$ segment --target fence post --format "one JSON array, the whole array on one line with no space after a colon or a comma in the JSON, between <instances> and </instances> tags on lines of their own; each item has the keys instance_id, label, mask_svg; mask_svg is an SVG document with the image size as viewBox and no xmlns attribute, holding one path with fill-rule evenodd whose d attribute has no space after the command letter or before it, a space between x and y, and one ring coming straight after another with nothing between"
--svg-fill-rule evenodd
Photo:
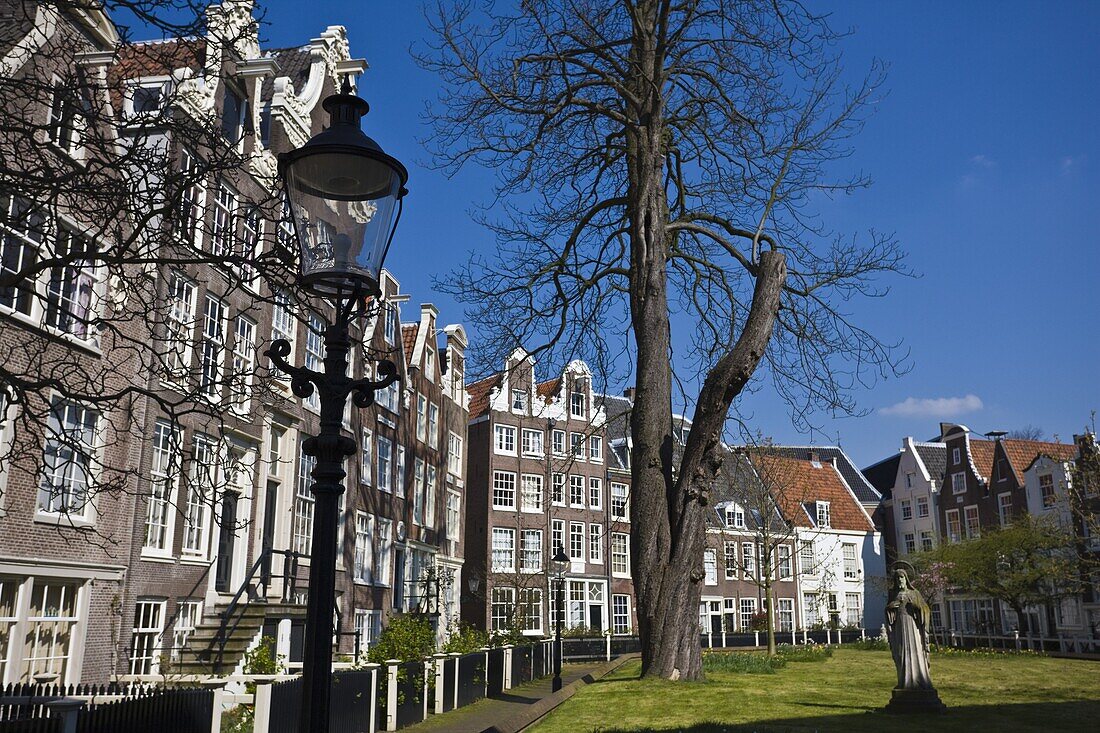
<instances>
[{"instance_id":1,"label":"fence post","mask_svg":"<svg viewBox=\"0 0 1100 733\"><path fill-rule=\"evenodd\" d=\"M1012 629L1012 635L1016 642L1016 651L1020 651L1020 629Z\"/></svg>"},{"instance_id":2,"label":"fence post","mask_svg":"<svg viewBox=\"0 0 1100 733\"><path fill-rule=\"evenodd\" d=\"M726 634L727 634L726 630L723 624L721 635L721 640L722 648L727 648Z\"/></svg>"},{"instance_id":3,"label":"fence post","mask_svg":"<svg viewBox=\"0 0 1100 733\"><path fill-rule=\"evenodd\" d=\"M826 645L830 645L832 643L831 636L831 629L827 627L826 628Z\"/></svg>"},{"instance_id":4,"label":"fence post","mask_svg":"<svg viewBox=\"0 0 1100 733\"><path fill-rule=\"evenodd\" d=\"M380 664L376 663L367 663L363 665L371 674L370 692L372 704L370 705L370 709L368 733L376 733L378 729L377 712L378 688ZM257 730L253 733L261 733L261 731Z\"/></svg>"},{"instance_id":5,"label":"fence post","mask_svg":"<svg viewBox=\"0 0 1100 733\"><path fill-rule=\"evenodd\" d=\"M865 630L862 626L860 629L860 637L861 641L865 641L866 639Z\"/></svg>"},{"instance_id":6,"label":"fence post","mask_svg":"<svg viewBox=\"0 0 1100 733\"><path fill-rule=\"evenodd\" d=\"M386 731L397 731L398 678L398 666L401 660L393 659L386 660L388 681L387 690Z\"/></svg>"},{"instance_id":7,"label":"fence post","mask_svg":"<svg viewBox=\"0 0 1100 733\"><path fill-rule=\"evenodd\" d=\"M756 630L752 633L754 633L754 646L759 647L760 645L759 632L760 631Z\"/></svg>"},{"instance_id":8,"label":"fence post","mask_svg":"<svg viewBox=\"0 0 1100 733\"><path fill-rule=\"evenodd\" d=\"M605 631L605 660L610 662L611 658L611 631Z\"/></svg>"},{"instance_id":9,"label":"fence post","mask_svg":"<svg viewBox=\"0 0 1100 733\"><path fill-rule=\"evenodd\" d=\"M484 671L483 676L483 693L482 697L487 698L488 694L489 661L489 655L490 647L483 647L478 651L482 651L483 657Z\"/></svg>"},{"instance_id":10,"label":"fence post","mask_svg":"<svg viewBox=\"0 0 1100 733\"><path fill-rule=\"evenodd\" d=\"M268 733L270 722L272 686L275 675L260 675L252 678L255 685L254 704L253 733ZM213 733L220 733L220 729L212 732Z\"/></svg>"},{"instance_id":11,"label":"fence post","mask_svg":"<svg viewBox=\"0 0 1100 733\"><path fill-rule=\"evenodd\" d=\"M445 661L449 655L445 653L438 653L433 655L435 675L435 713L442 714L444 705L444 689Z\"/></svg>"},{"instance_id":12,"label":"fence post","mask_svg":"<svg viewBox=\"0 0 1100 733\"><path fill-rule=\"evenodd\" d=\"M503 648L504 650L504 659L503 680L502 687L506 690L512 688L512 658L514 645L510 644L505 644Z\"/></svg>"},{"instance_id":13,"label":"fence post","mask_svg":"<svg viewBox=\"0 0 1100 733\"><path fill-rule=\"evenodd\" d=\"M803 645L808 644L808 632L804 627L803 632Z\"/></svg>"},{"instance_id":14,"label":"fence post","mask_svg":"<svg viewBox=\"0 0 1100 733\"><path fill-rule=\"evenodd\" d=\"M712 632L709 628L706 635L707 637L707 644L708 648L713 648Z\"/></svg>"},{"instance_id":15,"label":"fence post","mask_svg":"<svg viewBox=\"0 0 1100 733\"><path fill-rule=\"evenodd\" d=\"M68 698L64 698L45 703L45 707L48 709L50 718L60 718L62 721L60 729L60 733L76 733L77 729L77 722L80 709L86 704L83 700Z\"/></svg>"},{"instance_id":16,"label":"fence post","mask_svg":"<svg viewBox=\"0 0 1100 733\"><path fill-rule=\"evenodd\" d=\"M791 642L792 646L796 645L797 644L796 637L796 633L794 629L792 627L791 634Z\"/></svg>"},{"instance_id":17,"label":"fence post","mask_svg":"<svg viewBox=\"0 0 1100 733\"><path fill-rule=\"evenodd\" d=\"M454 670L454 677L455 681L454 688L452 709L456 709L459 707L458 702L459 686L459 668L461 653L451 653L450 655L453 659L455 669Z\"/></svg>"},{"instance_id":18,"label":"fence post","mask_svg":"<svg viewBox=\"0 0 1100 733\"><path fill-rule=\"evenodd\" d=\"M221 721L224 704L225 691L225 687L228 681L226 678L212 677L201 681L200 685L204 688L213 690L213 699L210 729L213 733L220 733L221 729Z\"/></svg>"}]
</instances>

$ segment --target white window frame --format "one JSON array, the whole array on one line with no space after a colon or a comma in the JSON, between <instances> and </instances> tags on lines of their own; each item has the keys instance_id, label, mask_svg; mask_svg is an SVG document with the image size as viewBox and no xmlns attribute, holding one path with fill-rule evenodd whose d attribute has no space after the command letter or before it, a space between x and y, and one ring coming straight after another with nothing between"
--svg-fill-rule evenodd
<instances>
[{"instance_id":1,"label":"white window frame","mask_svg":"<svg viewBox=\"0 0 1100 733\"><path fill-rule=\"evenodd\" d=\"M377 473L376 478L379 491L392 494L393 466L394 459L393 448L393 440L380 434L377 437Z\"/></svg>"},{"instance_id":2,"label":"white window frame","mask_svg":"<svg viewBox=\"0 0 1100 733\"><path fill-rule=\"evenodd\" d=\"M171 557L173 549L175 511L172 506L179 492L179 485L182 466L182 435L179 427L167 421L157 419L153 432L148 496L141 554L150 556Z\"/></svg>"},{"instance_id":3,"label":"white window frame","mask_svg":"<svg viewBox=\"0 0 1100 733\"><path fill-rule=\"evenodd\" d=\"M544 432L540 430L527 428L523 428L521 434L521 450L523 456L540 458L544 456Z\"/></svg>"},{"instance_id":4,"label":"white window frame","mask_svg":"<svg viewBox=\"0 0 1100 733\"><path fill-rule=\"evenodd\" d=\"M539 474L522 474L520 482L520 505L521 511L528 513L541 513L543 510L543 476Z\"/></svg>"},{"instance_id":5,"label":"white window frame","mask_svg":"<svg viewBox=\"0 0 1100 733\"><path fill-rule=\"evenodd\" d=\"M513 456L517 455L516 446L516 427L499 423L494 426L494 452L499 455L508 455Z\"/></svg>"},{"instance_id":6,"label":"white window frame","mask_svg":"<svg viewBox=\"0 0 1100 733\"><path fill-rule=\"evenodd\" d=\"M96 520L94 488L101 468L102 433L100 412L78 402L55 395L51 397L46 433L43 439L42 474L39 478L36 505L36 518L49 522L62 521L80 526L90 525ZM77 421L69 421L70 410L77 410Z\"/></svg>"},{"instance_id":7,"label":"white window frame","mask_svg":"<svg viewBox=\"0 0 1100 733\"><path fill-rule=\"evenodd\" d=\"M589 562L593 564L603 564L603 559L602 551L603 547L603 528L601 524L595 523L590 523L589 528Z\"/></svg>"},{"instance_id":8,"label":"white window frame","mask_svg":"<svg viewBox=\"0 0 1100 733\"><path fill-rule=\"evenodd\" d=\"M493 527L491 531L491 572L498 573L514 573L516 569L516 532L515 528Z\"/></svg>"},{"instance_id":9,"label":"white window frame","mask_svg":"<svg viewBox=\"0 0 1100 733\"><path fill-rule=\"evenodd\" d=\"M130 675L151 675L159 673L161 649L165 622L166 601L162 599L139 598L135 603L134 622L132 628L129 659ZM139 643L141 648L139 653Z\"/></svg>"},{"instance_id":10,"label":"white window frame","mask_svg":"<svg viewBox=\"0 0 1100 733\"><path fill-rule=\"evenodd\" d=\"M492 478L492 508L498 510L515 510L517 501L517 478L516 473L507 471L494 470Z\"/></svg>"},{"instance_id":11,"label":"white window frame","mask_svg":"<svg viewBox=\"0 0 1100 733\"><path fill-rule=\"evenodd\" d=\"M631 571L630 553L629 534L617 532L612 532L610 544L611 548L611 563L612 577L629 578Z\"/></svg>"}]
</instances>

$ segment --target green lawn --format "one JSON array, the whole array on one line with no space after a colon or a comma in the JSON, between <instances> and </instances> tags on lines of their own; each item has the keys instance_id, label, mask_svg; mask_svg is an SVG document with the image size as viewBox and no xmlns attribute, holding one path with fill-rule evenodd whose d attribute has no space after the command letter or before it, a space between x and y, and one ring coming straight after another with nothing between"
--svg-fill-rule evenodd
<instances>
[{"instance_id":1,"label":"green lawn","mask_svg":"<svg viewBox=\"0 0 1100 733\"><path fill-rule=\"evenodd\" d=\"M631 731L689 731L693 733L806 730L834 731L1027 731L1097 731L1100 719L1100 662L1030 656L971 656L934 654L931 661L933 680L949 712L941 717L903 717L881 713L897 678L889 652L838 649L830 660L813 663L791 663L774 674L709 673L705 683L676 683L639 679L640 663L632 661L609 676L584 688L531 729L535 733L573 733Z\"/></svg>"}]
</instances>

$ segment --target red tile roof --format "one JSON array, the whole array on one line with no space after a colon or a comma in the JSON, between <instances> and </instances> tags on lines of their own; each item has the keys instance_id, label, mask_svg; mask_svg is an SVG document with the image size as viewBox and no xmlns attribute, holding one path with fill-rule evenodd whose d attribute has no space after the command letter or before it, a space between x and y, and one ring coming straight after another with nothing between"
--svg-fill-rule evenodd
<instances>
[{"instance_id":1,"label":"red tile roof","mask_svg":"<svg viewBox=\"0 0 1100 733\"><path fill-rule=\"evenodd\" d=\"M1054 443L1041 441L1005 439L1001 441L1006 456L1016 474L1017 480L1022 486L1024 482L1024 473L1040 455L1045 455L1057 461L1064 461L1073 460L1077 455L1077 449L1074 444L1064 443Z\"/></svg>"},{"instance_id":2,"label":"red tile roof","mask_svg":"<svg viewBox=\"0 0 1100 733\"><path fill-rule=\"evenodd\" d=\"M537 384L537 393L544 401L549 402L551 398L555 396L560 392L562 380L560 376L558 378Z\"/></svg>"},{"instance_id":3,"label":"red tile roof","mask_svg":"<svg viewBox=\"0 0 1100 733\"><path fill-rule=\"evenodd\" d=\"M502 384L503 375L499 373L467 385L466 389L469 396L469 418L474 419L487 413L489 409L489 400L491 391Z\"/></svg>"},{"instance_id":4,"label":"red tile roof","mask_svg":"<svg viewBox=\"0 0 1100 733\"><path fill-rule=\"evenodd\" d=\"M406 324L402 325L402 332L404 356L407 364L411 366L412 359L419 328L418 322L413 324Z\"/></svg>"},{"instance_id":5,"label":"red tile roof","mask_svg":"<svg viewBox=\"0 0 1100 733\"><path fill-rule=\"evenodd\" d=\"M776 500L785 518L799 527L814 527L807 513L807 503L811 504L808 511L813 512L813 501L828 501L830 506L830 528L866 532L876 531L873 525L854 496L845 485L840 475L830 462L820 462L816 465L810 461L758 453L753 456L754 463L766 482L772 485Z\"/></svg>"},{"instance_id":6,"label":"red tile roof","mask_svg":"<svg viewBox=\"0 0 1100 733\"><path fill-rule=\"evenodd\" d=\"M976 440L971 438L969 442L970 446L971 457L976 468L981 477L987 481L991 478L993 469L995 446L995 442L988 440Z\"/></svg>"}]
</instances>

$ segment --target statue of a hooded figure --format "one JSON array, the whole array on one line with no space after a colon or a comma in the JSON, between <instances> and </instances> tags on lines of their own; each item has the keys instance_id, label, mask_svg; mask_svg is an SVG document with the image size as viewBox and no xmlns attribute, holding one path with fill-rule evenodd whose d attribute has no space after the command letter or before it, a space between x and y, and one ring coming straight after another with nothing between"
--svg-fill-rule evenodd
<instances>
[{"instance_id":1,"label":"statue of a hooded figure","mask_svg":"<svg viewBox=\"0 0 1100 733\"><path fill-rule=\"evenodd\" d=\"M891 589L889 601L886 607L886 628L898 680L891 701L886 708L888 712L942 712L946 709L932 684L929 669L929 626L931 622L930 608L921 595L912 585L911 579L916 575L911 565L903 561L894 565L891 574Z\"/></svg>"}]
</instances>

